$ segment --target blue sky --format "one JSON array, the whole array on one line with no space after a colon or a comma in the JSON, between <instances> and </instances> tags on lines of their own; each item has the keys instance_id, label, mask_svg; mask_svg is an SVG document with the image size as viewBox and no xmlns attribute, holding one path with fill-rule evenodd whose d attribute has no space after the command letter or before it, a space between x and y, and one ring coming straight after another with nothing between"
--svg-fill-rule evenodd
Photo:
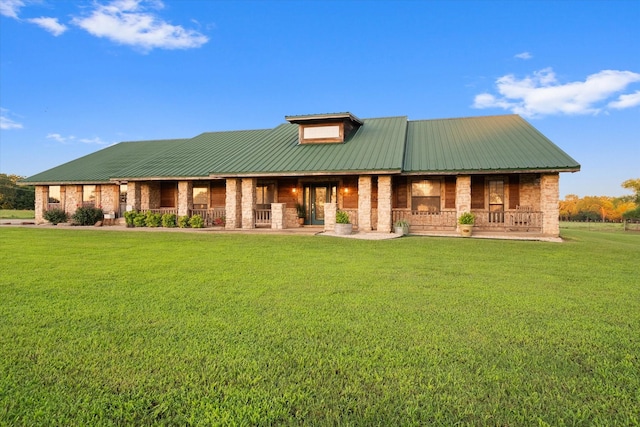
<instances>
[{"instance_id":1,"label":"blue sky","mask_svg":"<svg viewBox=\"0 0 640 427\"><path fill-rule=\"evenodd\" d=\"M519 113L582 165L582 172L561 175L561 198L568 194L617 196L631 193L619 186L624 180L640 176L640 1L266 1L144 0L0 0L0 172L29 176L121 141L192 137L206 131L271 128L283 122L286 115L349 111L361 118L407 115L411 120Z\"/></svg>"}]
</instances>

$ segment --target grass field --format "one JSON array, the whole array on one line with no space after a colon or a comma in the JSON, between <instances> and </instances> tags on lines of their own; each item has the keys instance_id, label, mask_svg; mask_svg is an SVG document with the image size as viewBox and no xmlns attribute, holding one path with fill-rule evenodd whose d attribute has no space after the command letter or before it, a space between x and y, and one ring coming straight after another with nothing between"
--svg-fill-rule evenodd
<instances>
[{"instance_id":1,"label":"grass field","mask_svg":"<svg viewBox=\"0 0 640 427\"><path fill-rule=\"evenodd\" d=\"M565 243L412 237L383 241L365 241L324 237L123 231L0 227L0 424L7 425L474 425L628 426L640 424L640 234L616 233L564 230Z\"/></svg>"},{"instance_id":2,"label":"grass field","mask_svg":"<svg viewBox=\"0 0 640 427\"><path fill-rule=\"evenodd\" d=\"M35 219L35 214L34 210L12 210L0 209L0 219Z\"/></svg>"}]
</instances>

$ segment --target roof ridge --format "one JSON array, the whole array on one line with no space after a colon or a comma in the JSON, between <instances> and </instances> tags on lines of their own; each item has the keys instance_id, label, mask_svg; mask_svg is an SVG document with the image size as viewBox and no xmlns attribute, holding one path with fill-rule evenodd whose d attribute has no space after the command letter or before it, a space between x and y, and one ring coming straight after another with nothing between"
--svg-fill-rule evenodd
<instances>
[{"instance_id":1,"label":"roof ridge","mask_svg":"<svg viewBox=\"0 0 640 427\"><path fill-rule=\"evenodd\" d=\"M497 114L493 115L487 115L471 116L453 117L441 118L421 119L409 120L409 122L439 121L457 120L468 119L480 119L485 118L508 117L522 117L518 114Z\"/></svg>"}]
</instances>

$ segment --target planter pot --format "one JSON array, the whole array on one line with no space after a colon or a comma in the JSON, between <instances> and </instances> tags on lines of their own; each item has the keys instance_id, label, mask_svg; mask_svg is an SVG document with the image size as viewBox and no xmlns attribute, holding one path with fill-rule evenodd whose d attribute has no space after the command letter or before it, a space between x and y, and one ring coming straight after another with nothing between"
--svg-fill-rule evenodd
<instances>
[{"instance_id":1,"label":"planter pot","mask_svg":"<svg viewBox=\"0 0 640 427\"><path fill-rule=\"evenodd\" d=\"M397 226L395 226L395 233L397 234L404 235L408 235L409 233L409 227Z\"/></svg>"},{"instance_id":2,"label":"planter pot","mask_svg":"<svg viewBox=\"0 0 640 427\"><path fill-rule=\"evenodd\" d=\"M335 234L340 235L348 235L352 234L353 229L353 225L351 224L347 224L337 223L336 222L334 232L335 230Z\"/></svg>"},{"instance_id":3,"label":"planter pot","mask_svg":"<svg viewBox=\"0 0 640 427\"><path fill-rule=\"evenodd\" d=\"M461 236L464 237L471 237L472 235L473 229L473 225L471 224L459 224L459 231Z\"/></svg>"},{"instance_id":4,"label":"planter pot","mask_svg":"<svg viewBox=\"0 0 640 427\"><path fill-rule=\"evenodd\" d=\"M304 217L300 217L297 219L298 223L299 226L303 226L305 221L305 218Z\"/></svg>"}]
</instances>

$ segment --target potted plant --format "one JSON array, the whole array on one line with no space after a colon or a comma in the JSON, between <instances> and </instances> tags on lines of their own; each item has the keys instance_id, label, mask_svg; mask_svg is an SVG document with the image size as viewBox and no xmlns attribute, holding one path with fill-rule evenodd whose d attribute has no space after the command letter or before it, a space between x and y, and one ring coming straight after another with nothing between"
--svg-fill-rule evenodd
<instances>
[{"instance_id":1,"label":"potted plant","mask_svg":"<svg viewBox=\"0 0 640 427\"><path fill-rule=\"evenodd\" d=\"M405 235L409 234L409 224L407 220L404 219L400 219L402 220L399 220L394 223L395 231L396 234Z\"/></svg>"},{"instance_id":2,"label":"potted plant","mask_svg":"<svg viewBox=\"0 0 640 427\"><path fill-rule=\"evenodd\" d=\"M353 230L353 226L350 221L348 214L344 211L340 210L336 210L336 215L335 234L340 235L350 235Z\"/></svg>"},{"instance_id":3,"label":"potted plant","mask_svg":"<svg viewBox=\"0 0 640 427\"><path fill-rule=\"evenodd\" d=\"M459 231L462 237L471 237L475 220L475 215L470 212L462 213L458 219Z\"/></svg>"},{"instance_id":4,"label":"potted plant","mask_svg":"<svg viewBox=\"0 0 640 427\"><path fill-rule=\"evenodd\" d=\"M305 220L306 216L306 210L304 205L297 202L296 207L296 211L298 220L298 224L301 226L304 225Z\"/></svg>"}]
</instances>

